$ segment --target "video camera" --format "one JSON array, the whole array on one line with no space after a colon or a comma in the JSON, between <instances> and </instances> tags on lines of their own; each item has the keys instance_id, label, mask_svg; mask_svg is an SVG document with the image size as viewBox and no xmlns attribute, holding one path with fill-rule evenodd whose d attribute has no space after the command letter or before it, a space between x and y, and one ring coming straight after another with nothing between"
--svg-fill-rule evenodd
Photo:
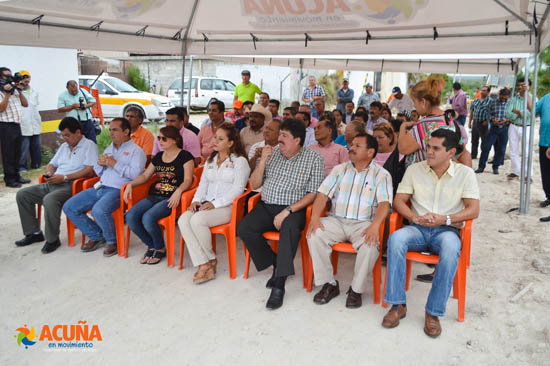
<instances>
[{"instance_id":1,"label":"video camera","mask_svg":"<svg viewBox=\"0 0 550 366\"><path fill-rule=\"evenodd\" d=\"M25 78L18 72L16 72L13 76L9 76L5 78L0 78L0 90L7 93L13 94L17 88L17 85ZM4 89L6 85L11 85L12 89L8 91Z\"/></svg>"}]
</instances>

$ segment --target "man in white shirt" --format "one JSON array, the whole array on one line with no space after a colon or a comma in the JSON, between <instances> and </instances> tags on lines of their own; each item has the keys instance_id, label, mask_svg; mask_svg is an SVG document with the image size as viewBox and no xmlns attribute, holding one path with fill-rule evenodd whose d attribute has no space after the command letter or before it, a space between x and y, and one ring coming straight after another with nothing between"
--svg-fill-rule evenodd
<instances>
[{"instance_id":1,"label":"man in white shirt","mask_svg":"<svg viewBox=\"0 0 550 366\"><path fill-rule=\"evenodd\" d=\"M402 93L400 88L396 86L392 90L393 97L391 101L390 101L388 105L390 109L396 109L400 113L406 111L410 111L414 110L414 104L411 98L407 95Z\"/></svg>"},{"instance_id":2,"label":"man in white shirt","mask_svg":"<svg viewBox=\"0 0 550 366\"><path fill-rule=\"evenodd\" d=\"M25 246L46 240L42 252L46 254L54 251L60 246L59 235L60 217L63 204L71 197L73 181L78 178L91 177L93 173L93 166L96 162L98 157L97 145L83 136L81 124L74 117L65 117L58 127L65 142L60 147L46 168L43 176L46 183L27 187L18 191L16 197L21 223L25 237L15 242L16 246ZM43 204L45 215L45 236L40 229L40 225L35 213L37 204Z\"/></svg>"},{"instance_id":3,"label":"man in white shirt","mask_svg":"<svg viewBox=\"0 0 550 366\"><path fill-rule=\"evenodd\" d=\"M39 95L37 91L29 86L31 78L29 71L22 70L18 73L25 78L20 82L23 87L22 91L25 95L28 102L28 107L22 108L21 131L22 137L20 165L20 171L26 171L28 167L28 158L30 149L31 165L31 169L36 169L40 168L42 155L41 150L41 141L42 121L38 110L39 100Z\"/></svg>"}]
</instances>

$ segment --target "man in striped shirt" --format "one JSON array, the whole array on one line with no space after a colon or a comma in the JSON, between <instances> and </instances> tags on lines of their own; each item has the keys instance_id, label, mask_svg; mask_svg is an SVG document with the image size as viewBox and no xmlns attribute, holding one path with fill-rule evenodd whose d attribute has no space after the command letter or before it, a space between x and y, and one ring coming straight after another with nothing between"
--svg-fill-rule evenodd
<instances>
[{"instance_id":1,"label":"man in striped shirt","mask_svg":"<svg viewBox=\"0 0 550 366\"><path fill-rule=\"evenodd\" d=\"M314 76L309 76L309 86L304 89L302 96L302 101L308 104L313 109L313 101L318 100L325 101L325 93L323 87L319 85L316 85L316 80Z\"/></svg>"},{"instance_id":2,"label":"man in striped shirt","mask_svg":"<svg viewBox=\"0 0 550 366\"><path fill-rule=\"evenodd\" d=\"M471 151L472 159L476 159L478 155L478 149L480 145L482 146L488 133L489 113L489 107L492 100L489 95L490 91L490 86L484 86L481 90L481 97L473 101L470 110L471 111L468 128L472 130L472 140L471 142L472 146Z\"/></svg>"},{"instance_id":3,"label":"man in striped shirt","mask_svg":"<svg viewBox=\"0 0 550 366\"><path fill-rule=\"evenodd\" d=\"M362 131L353 139L349 153L350 161L336 166L319 187L313 206L312 216L307 235L314 271L315 284L324 286L314 297L314 303L325 304L339 294L339 283L334 279L331 261L332 246L337 243L350 241L357 254L353 280L347 293L346 308L359 308L362 304L361 294L365 291L367 276L371 271L379 255L379 228L389 213L393 190L391 176L387 171L372 162L377 152L378 146L376 139ZM329 198L332 200L332 208L328 217L319 218Z\"/></svg>"}]
</instances>

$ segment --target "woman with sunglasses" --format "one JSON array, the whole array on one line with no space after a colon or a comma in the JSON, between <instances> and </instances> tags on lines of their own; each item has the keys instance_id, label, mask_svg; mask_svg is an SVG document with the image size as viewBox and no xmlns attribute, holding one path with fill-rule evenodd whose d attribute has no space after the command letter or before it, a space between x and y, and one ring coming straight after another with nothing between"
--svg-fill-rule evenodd
<instances>
[{"instance_id":1,"label":"woman with sunglasses","mask_svg":"<svg viewBox=\"0 0 550 366\"><path fill-rule=\"evenodd\" d=\"M193 278L194 283L202 283L215 278L217 260L212 248L210 227L229 223L231 219L233 200L244 192L250 174L250 170L243 145L236 127L230 123L224 123L218 128L214 137L213 151L205 164L199 185L189 208L180 218L178 222L180 231L188 249L193 265L199 267Z\"/></svg>"},{"instance_id":2,"label":"woman with sunglasses","mask_svg":"<svg viewBox=\"0 0 550 366\"><path fill-rule=\"evenodd\" d=\"M170 215L172 208L179 205L182 193L191 187L193 179L194 164L193 157L190 153L182 149L183 141L178 129L172 125L160 129L158 137L160 147L164 150L154 156L151 163L142 174L127 185L123 195L126 203L132 196L132 188L147 182L155 173L159 179L151 185L148 197L135 204L126 214L126 221L130 228L148 248L146 252L139 262L143 264L158 264L166 255L166 250L163 235L160 227L157 222L161 219Z\"/></svg>"}]
</instances>

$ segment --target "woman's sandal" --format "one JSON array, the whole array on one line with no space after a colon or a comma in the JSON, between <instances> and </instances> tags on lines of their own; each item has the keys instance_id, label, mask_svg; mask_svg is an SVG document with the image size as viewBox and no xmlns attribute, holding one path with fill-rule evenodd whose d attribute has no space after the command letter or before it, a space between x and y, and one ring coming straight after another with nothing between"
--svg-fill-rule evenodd
<instances>
[{"instance_id":1,"label":"woman's sandal","mask_svg":"<svg viewBox=\"0 0 550 366\"><path fill-rule=\"evenodd\" d=\"M166 256L166 251L161 251L155 250L153 256L148 260L147 264L152 265L158 264L161 260L163 258Z\"/></svg>"},{"instance_id":2,"label":"woman's sandal","mask_svg":"<svg viewBox=\"0 0 550 366\"><path fill-rule=\"evenodd\" d=\"M216 258L214 259L209 261L210 265L213 266L214 270L215 275L217 271L217 264L218 262Z\"/></svg>"},{"instance_id":3,"label":"woman's sandal","mask_svg":"<svg viewBox=\"0 0 550 366\"><path fill-rule=\"evenodd\" d=\"M207 263L207 265L202 266L204 267L199 267L198 271L195 274L193 280L194 283L197 284L203 283L211 280L215 278L215 266L214 266L209 263Z\"/></svg>"},{"instance_id":4,"label":"woman's sandal","mask_svg":"<svg viewBox=\"0 0 550 366\"><path fill-rule=\"evenodd\" d=\"M154 249L150 248L149 248L141 259L140 262L141 264L145 264L149 262L147 261L152 257L154 253Z\"/></svg>"}]
</instances>

